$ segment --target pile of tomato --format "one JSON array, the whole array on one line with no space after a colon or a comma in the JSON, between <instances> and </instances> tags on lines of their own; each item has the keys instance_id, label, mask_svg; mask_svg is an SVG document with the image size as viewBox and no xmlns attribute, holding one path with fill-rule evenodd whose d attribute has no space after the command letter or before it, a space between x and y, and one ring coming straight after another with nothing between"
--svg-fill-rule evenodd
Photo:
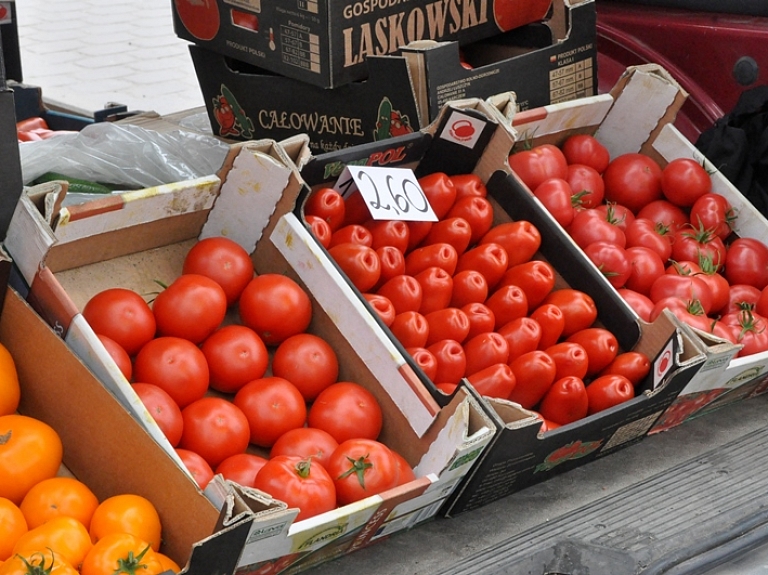
<instances>
[{"instance_id":1,"label":"pile of tomato","mask_svg":"<svg viewBox=\"0 0 768 575\"><path fill-rule=\"evenodd\" d=\"M299 510L301 520L414 480L414 471L402 456L379 441L384 417L377 397L357 382L339 380L339 360L333 348L322 338L308 331L312 317L312 299L297 282L286 276L271 273L257 274L249 254L237 243L223 236L198 240L185 255L182 272L149 303L143 295L127 288L110 288L97 293L84 305L83 314L201 488L217 474L246 487L257 488Z\"/></svg>"},{"instance_id":2,"label":"pile of tomato","mask_svg":"<svg viewBox=\"0 0 768 575\"><path fill-rule=\"evenodd\" d=\"M638 352L620 350L615 335L598 324L594 300L583 291L567 288L555 289L556 272L547 261L535 257L542 241L538 229L528 221L512 221L494 225L494 209L482 180L474 174L448 175L439 171L420 178L419 183L439 221L373 220L358 191L345 199L330 187L317 188L305 201L304 216L314 235L423 372L442 393L450 394L465 377L482 396L511 400L540 414L549 429L566 424L631 399L650 368L649 358Z\"/></svg>"},{"instance_id":3,"label":"pile of tomato","mask_svg":"<svg viewBox=\"0 0 768 575\"><path fill-rule=\"evenodd\" d=\"M690 326L743 346L738 353L743 356L768 350L768 247L762 240L740 237L733 231L737 216L727 198L713 191L711 176L699 162L688 158L677 158L662 167L651 157L638 153L627 153L611 158L605 147L593 136L581 134L568 137L560 147L550 144L525 147L509 156L510 166L643 320L652 321L666 308Z\"/></svg>"},{"instance_id":4,"label":"pile of tomato","mask_svg":"<svg viewBox=\"0 0 768 575\"><path fill-rule=\"evenodd\" d=\"M38 573L54 573L58 575L112 575L123 563L126 573L138 572L153 575L170 570L177 573L180 569L174 561L160 551L162 527L158 512L149 500L136 494L121 494L100 500L86 484L62 472L63 445L55 430L40 420L16 413L21 395L15 363L7 349L0 345L0 575L28 575Z\"/></svg>"}]
</instances>

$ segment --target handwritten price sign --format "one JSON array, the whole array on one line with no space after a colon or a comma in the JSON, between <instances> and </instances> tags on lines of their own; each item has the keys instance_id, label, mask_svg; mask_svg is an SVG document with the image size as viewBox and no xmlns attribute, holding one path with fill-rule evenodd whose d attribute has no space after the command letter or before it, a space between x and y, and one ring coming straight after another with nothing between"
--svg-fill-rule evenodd
<instances>
[{"instance_id":1,"label":"handwritten price sign","mask_svg":"<svg viewBox=\"0 0 768 575\"><path fill-rule=\"evenodd\" d=\"M432 209L412 170L408 169L364 166L347 166L334 187L338 191L345 197L357 190L365 200L373 219L382 220L433 221L438 219Z\"/></svg>"}]
</instances>

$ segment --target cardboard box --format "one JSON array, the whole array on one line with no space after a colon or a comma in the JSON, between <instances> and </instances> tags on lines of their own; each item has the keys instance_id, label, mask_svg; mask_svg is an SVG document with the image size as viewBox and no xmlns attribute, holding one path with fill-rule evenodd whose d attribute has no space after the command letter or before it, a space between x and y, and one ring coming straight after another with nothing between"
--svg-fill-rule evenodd
<instances>
[{"instance_id":1,"label":"cardboard box","mask_svg":"<svg viewBox=\"0 0 768 575\"><path fill-rule=\"evenodd\" d=\"M416 40L455 40L465 44L545 17L552 0L486 0L474 2L421 0L332 1L326 0L310 0L295 2L284 0L219 0L204 3L191 0L173 0L173 25L177 36L224 55L305 83L325 88L333 88L368 77L365 61L368 57L393 54L403 45ZM494 13L503 11L508 15L497 25Z\"/></svg>"},{"instance_id":2,"label":"cardboard box","mask_svg":"<svg viewBox=\"0 0 768 575\"><path fill-rule=\"evenodd\" d=\"M535 134L533 144L546 142L559 143L571 134L578 132L594 134L609 150L612 157L628 152L642 152L653 157L663 166L673 159L681 157L693 158L703 163L712 178L713 190L727 198L738 215L735 232L738 236L758 238L765 242L768 221L681 133L674 125L675 115L688 95L667 71L655 64L628 68L610 94L557 106L545 107L512 115L511 125L518 133ZM671 428L697 413L704 413L708 404L712 408L764 391L762 383L768 372L768 352L744 357L734 357L739 347L694 330L685 330L706 353L707 358L701 370L682 392L676 401L652 429L651 433Z\"/></svg>"},{"instance_id":3,"label":"cardboard box","mask_svg":"<svg viewBox=\"0 0 768 575\"><path fill-rule=\"evenodd\" d=\"M515 141L513 132L500 124L482 100L470 99L447 104L437 121L421 132L421 140L396 138L377 144L318 156L309 161L300 173L310 187L333 186L347 165L380 165L385 159L388 166L412 169L417 177L440 170L450 174L475 173L482 178L495 205L495 223L524 218L540 228L543 244L536 258L548 260L558 272L555 288L570 286L590 294L598 306L599 322L616 335L623 350L642 350L653 362L652 372L639 395L627 403L547 433L540 433L541 423L533 413L510 401L479 399L499 430L490 446L440 512L451 516L486 504L525 487L642 440L656 420L702 365L705 357L666 314L653 324L640 322L595 266L591 264L553 219L510 172L506 159ZM344 277L322 246L292 240L309 235L299 206L297 213L284 215L273 233L275 243L315 293L336 310L337 324L352 342L361 325L378 316L361 302L361 294L347 283L345 288L336 276ZM376 321L383 336L381 349L356 345L370 366L378 366L380 357L395 357L400 364L413 361L384 325ZM424 388L438 401L450 400L414 365ZM473 126L474 138L458 137L453 125ZM318 259L327 276L304 272L317 269ZM380 380L387 381L384 370L392 364L381 365ZM466 381L462 385L476 393Z\"/></svg>"},{"instance_id":4,"label":"cardboard box","mask_svg":"<svg viewBox=\"0 0 768 575\"><path fill-rule=\"evenodd\" d=\"M408 59L418 96L421 115L428 121L434 120L442 107L449 101L467 98L485 98L505 92L514 92L518 109L522 110L595 95L598 90L596 8L594 1L554 0L550 18L464 46L455 42L419 43L404 46L400 53Z\"/></svg>"},{"instance_id":5,"label":"cardboard box","mask_svg":"<svg viewBox=\"0 0 768 575\"><path fill-rule=\"evenodd\" d=\"M281 140L303 132L309 135L311 152L318 154L417 131L420 127L419 113L407 65L403 57L370 57L367 62L370 69L369 77L332 90L316 87L295 79L275 75L192 44L190 51L214 134L234 141L267 138Z\"/></svg>"},{"instance_id":6,"label":"cardboard box","mask_svg":"<svg viewBox=\"0 0 768 575\"><path fill-rule=\"evenodd\" d=\"M169 282L180 273L185 254L198 238L226 234L248 249L259 273L280 273L300 279L271 244L269 232L281 214L292 209L301 184L294 161L304 157L306 137L278 144L271 140L235 145L219 175L161 186L49 212L57 217L45 219L29 195L22 198L9 233L8 246L29 289L27 298L105 386L166 451L170 462L176 456L79 312L90 297L106 287L123 286L145 294L156 291L154 280ZM313 320L309 330L330 342L340 358L340 378L357 382L371 390L382 405L385 423L380 439L403 454L416 469L417 479L396 489L303 521L294 522L297 511L255 490L231 486L245 503L233 534L217 532L211 543L204 541L196 548L204 568L227 573L263 569L297 571L329 558L356 550L378 539L431 519L492 438L494 430L474 398L467 393L441 408L404 385L408 381L406 368L400 386L385 388L336 328L327 311L313 298ZM421 406L431 417L412 424L394 397ZM225 545L232 565L224 564L220 556ZM223 499L207 487L206 493L223 506ZM363 342L371 337L365 329L355 336ZM158 482L171 481L165 474L152 473ZM49 201L62 193L59 189L47 193ZM180 465L174 471L183 475Z\"/></svg>"}]
</instances>

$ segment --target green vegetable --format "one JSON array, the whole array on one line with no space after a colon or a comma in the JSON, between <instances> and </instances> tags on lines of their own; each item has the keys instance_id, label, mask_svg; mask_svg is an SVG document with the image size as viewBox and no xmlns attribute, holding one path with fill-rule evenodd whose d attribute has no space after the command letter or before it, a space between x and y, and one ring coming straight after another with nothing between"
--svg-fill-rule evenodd
<instances>
[{"instance_id":1,"label":"green vegetable","mask_svg":"<svg viewBox=\"0 0 768 575\"><path fill-rule=\"evenodd\" d=\"M68 182L68 192L72 193L93 194L110 194L113 189L103 184L82 179L70 177L60 173L54 172L46 172L33 181L34 184L46 183L47 182L61 180Z\"/></svg>"}]
</instances>

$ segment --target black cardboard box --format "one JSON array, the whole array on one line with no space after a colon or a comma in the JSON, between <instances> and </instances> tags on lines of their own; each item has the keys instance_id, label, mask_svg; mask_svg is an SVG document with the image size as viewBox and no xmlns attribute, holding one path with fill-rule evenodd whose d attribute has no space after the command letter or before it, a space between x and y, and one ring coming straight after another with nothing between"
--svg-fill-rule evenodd
<instances>
[{"instance_id":1,"label":"black cardboard box","mask_svg":"<svg viewBox=\"0 0 768 575\"><path fill-rule=\"evenodd\" d=\"M464 44L495 35L526 23L542 19L547 14L551 0L275 0L267 2L256 0L172 0L174 29L179 37L238 60L314 85L328 89L366 78L365 59L370 56L394 54L401 46L417 40L455 40ZM497 22L496 11L505 11L507 19Z\"/></svg>"}]
</instances>

